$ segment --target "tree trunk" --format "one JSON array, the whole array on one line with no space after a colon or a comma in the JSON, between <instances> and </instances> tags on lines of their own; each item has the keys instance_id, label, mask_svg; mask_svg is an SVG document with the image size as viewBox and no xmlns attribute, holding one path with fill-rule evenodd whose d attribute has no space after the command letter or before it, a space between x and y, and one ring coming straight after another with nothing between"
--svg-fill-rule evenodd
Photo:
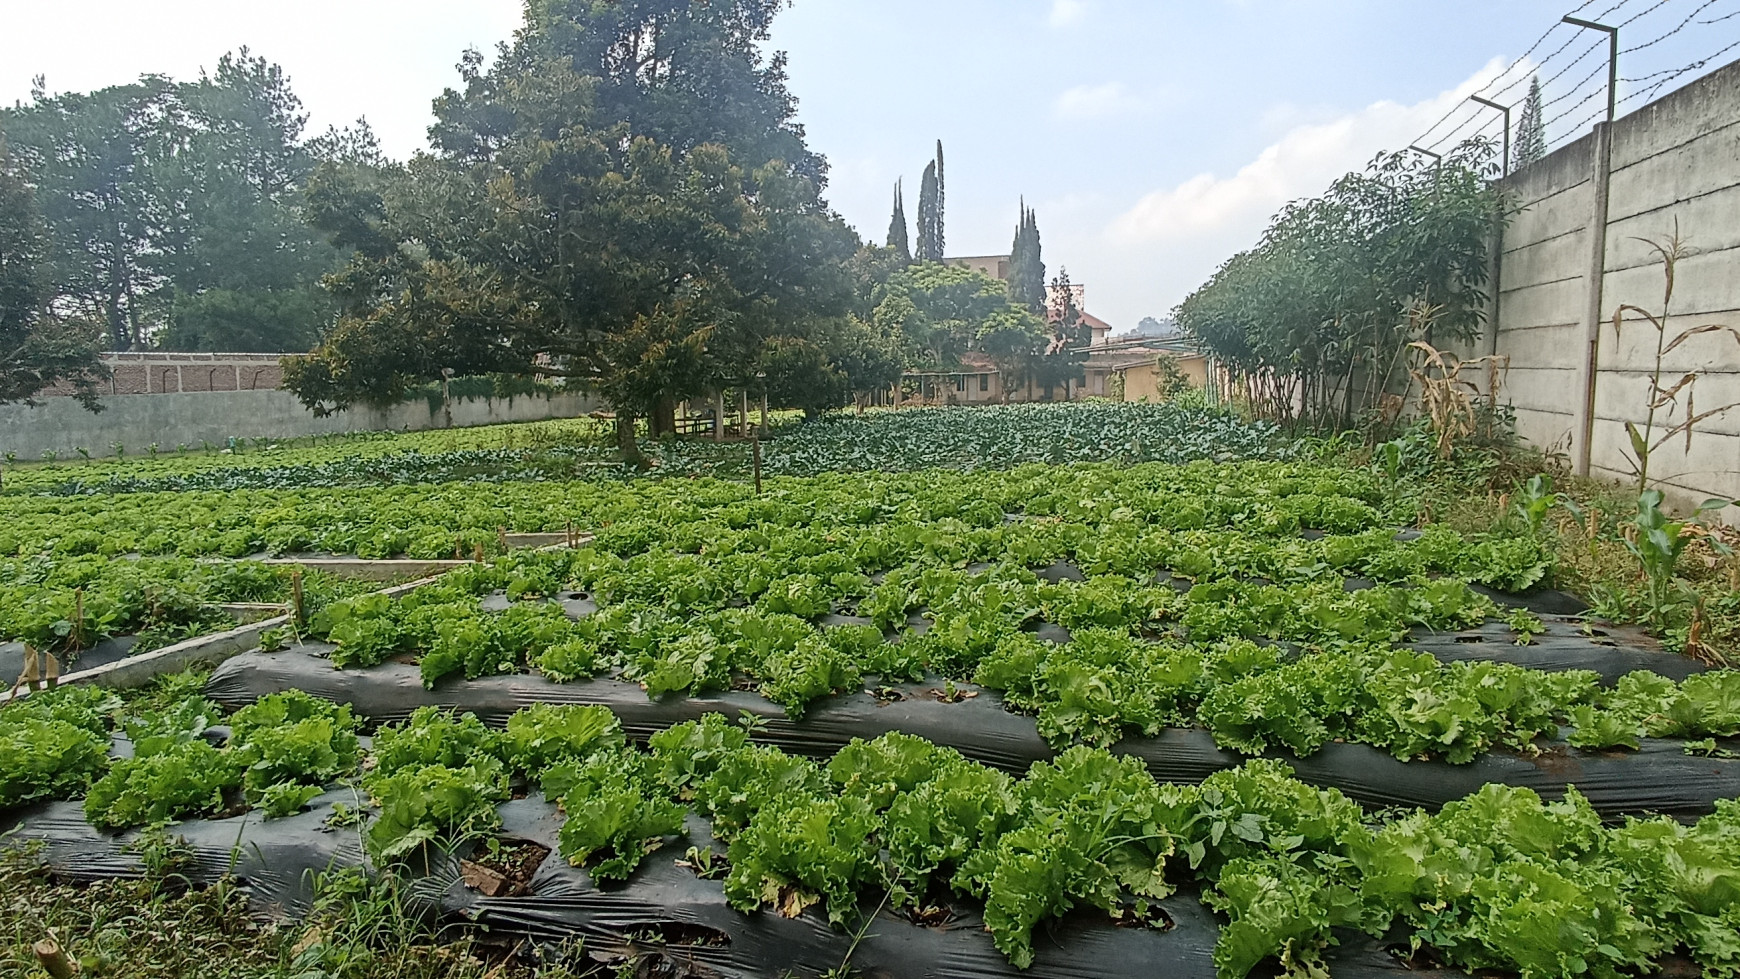
<instances>
[{"instance_id":1,"label":"tree trunk","mask_svg":"<svg viewBox=\"0 0 1740 979\"><path fill-rule=\"evenodd\" d=\"M615 423L618 449L623 463L646 469L647 459L640 451L635 435L636 416L631 412L618 409L615 416Z\"/></svg>"},{"instance_id":2,"label":"tree trunk","mask_svg":"<svg viewBox=\"0 0 1740 979\"><path fill-rule=\"evenodd\" d=\"M649 417L649 434L654 440L675 434L675 400L668 396L662 396L655 401L652 413Z\"/></svg>"}]
</instances>

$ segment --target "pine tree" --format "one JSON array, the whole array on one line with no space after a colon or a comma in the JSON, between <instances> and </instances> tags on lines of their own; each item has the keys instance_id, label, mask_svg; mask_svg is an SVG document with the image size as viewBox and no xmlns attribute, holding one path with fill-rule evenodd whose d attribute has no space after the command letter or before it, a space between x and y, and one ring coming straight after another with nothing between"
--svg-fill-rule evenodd
<instances>
[{"instance_id":1,"label":"pine tree","mask_svg":"<svg viewBox=\"0 0 1740 979\"><path fill-rule=\"evenodd\" d=\"M902 185L898 180L895 186L893 208L887 240L888 247L892 248L903 262L910 263L912 259L908 236L907 221L904 209Z\"/></svg>"},{"instance_id":2,"label":"pine tree","mask_svg":"<svg viewBox=\"0 0 1740 979\"><path fill-rule=\"evenodd\" d=\"M1538 76L1534 76L1531 81L1517 128L1516 142L1513 154L1513 167L1518 168L1526 166L1538 160L1546 154L1546 147L1542 100Z\"/></svg>"},{"instance_id":3,"label":"pine tree","mask_svg":"<svg viewBox=\"0 0 1740 979\"><path fill-rule=\"evenodd\" d=\"M1023 198L1020 208L1020 217L1012 246L1008 289L1011 300L1035 313L1044 313L1046 299L1045 268L1041 255L1041 247L1035 212L1026 207Z\"/></svg>"},{"instance_id":4,"label":"pine tree","mask_svg":"<svg viewBox=\"0 0 1740 979\"><path fill-rule=\"evenodd\" d=\"M918 261L942 262L945 244L943 211L944 207L943 162L940 139L937 146L937 158L926 165L922 179L917 218L917 246L915 257Z\"/></svg>"}]
</instances>

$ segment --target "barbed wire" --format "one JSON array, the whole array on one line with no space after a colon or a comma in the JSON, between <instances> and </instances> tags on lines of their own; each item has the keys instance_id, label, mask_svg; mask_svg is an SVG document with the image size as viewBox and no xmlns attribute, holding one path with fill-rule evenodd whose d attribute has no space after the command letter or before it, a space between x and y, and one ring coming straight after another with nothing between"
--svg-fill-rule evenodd
<instances>
[{"instance_id":1,"label":"barbed wire","mask_svg":"<svg viewBox=\"0 0 1740 979\"><path fill-rule=\"evenodd\" d=\"M1512 62L1487 85L1493 84L1521 64L1561 25L1556 23L1548 27L1529 47L1524 53ZM1462 106L1453 106L1414 141L1416 145L1429 136ZM1593 4L1596 0L1585 0L1571 12L1575 13ZM1567 40L1548 60L1571 43L1574 37ZM1484 94L1481 90L1476 94Z\"/></svg>"},{"instance_id":2,"label":"barbed wire","mask_svg":"<svg viewBox=\"0 0 1740 979\"><path fill-rule=\"evenodd\" d=\"M1470 111L1469 117L1456 127L1433 142L1428 148L1435 150L1447 143L1454 145L1455 137L1471 122L1479 120L1482 116L1479 110L1465 101L1457 107ZM1583 61L1591 53L1601 46L1602 42L1598 39L1592 39L1582 52L1542 83L1543 90L1549 87L1567 72ZM1543 62L1530 77L1538 77L1539 69L1547 63ZM1570 41L1559 49L1561 51L1577 38L1575 34ZM1586 84L1587 77L1577 85ZM1599 71L1602 66L1598 65L1594 71ZM1416 140L1414 144L1418 145L1420 141ZM1496 91L1495 95L1503 93Z\"/></svg>"},{"instance_id":3,"label":"barbed wire","mask_svg":"<svg viewBox=\"0 0 1740 979\"><path fill-rule=\"evenodd\" d=\"M1542 116L1557 106L1551 116L1542 120L1542 130L1559 130L1563 138L1571 137L1608 112L1604 102L1568 128L1560 130L1561 125L1607 91L1606 80L1596 80L1608 67L1605 57L1574 82L1564 87L1559 82L1592 54L1608 45L1607 38L1593 37L1566 62L1554 64L1587 33L1578 29L1528 72L1518 75L1501 88L1493 88L1543 45L1561 23L1550 26L1525 53L1475 92L1493 101L1533 77L1544 91L1558 91L1541 104ZM1453 106L1413 143L1434 151L1479 138L1497 139L1503 136L1504 117L1484 112L1481 107L1465 101ZM1705 66L1740 47L1739 39L1706 56L1681 66L1618 79L1621 84L1642 86L1615 100L1615 108L1639 101L1647 102L1672 82ZM1713 17L1698 19L1723 0L1698 0L1697 5L1666 30L1618 52L1622 55L1648 49L1686 31L1692 25L1714 25L1740 16L1740 10ZM1675 0L1657 0L1616 23L1621 29L1665 8ZM1588 18L1600 22L1628 6L1633 0L1621 0ZM1433 137L1445 123L1455 118L1460 111L1464 115L1447 130ZM1585 2L1570 12L1575 15L1592 4ZM1541 74L1550 66L1555 69L1548 75Z\"/></svg>"},{"instance_id":4,"label":"barbed wire","mask_svg":"<svg viewBox=\"0 0 1740 979\"><path fill-rule=\"evenodd\" d=\"M1705 0L1689 14L1672 30L1664 33L1646 42L1623 49L1618 53L1622 55L1645 49L1679 33L1686 28L1699 13L1718 2L1718 0ZM1666 0L1662 0L1665 4Z\"/></svg>"}]
</instances>

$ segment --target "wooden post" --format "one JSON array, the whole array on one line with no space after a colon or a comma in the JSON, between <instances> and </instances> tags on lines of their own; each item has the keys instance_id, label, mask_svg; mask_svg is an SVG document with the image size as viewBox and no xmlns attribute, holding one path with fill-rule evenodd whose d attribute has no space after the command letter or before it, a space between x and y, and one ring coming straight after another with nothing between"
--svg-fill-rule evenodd
<instances>
[{"instance_id":1,"label":"wooden post","mask_svg":"<svg viewBox=\"0 0 1740 979\"><path fill-rule=\"evenodd\" d=\"M32 949L39 963L45 972L54 979L71 979L79 974L79 967L75 960L70 959L53 938L45 938L34 943Z\"/></svg>"},{"instance_id":2,"label":"wooden post","mask_svg":"<svg viewBox=\"0 0 1740 979\"><path fill-rule=\"evenodd\" d=\"M760 428L759 437L763 438L767 437L769 422L769 400L767 394L764 392L761 398L760 423Z\"/></svg>"},{"instance_id":3,"label":"wooden post","mask_svg":"<svg viewBox=\"0 0 1740 979\"><path fill-rule=\"evenodd\" d=\"M293 568L291 575L293 620L296 626L298 633L306 627L307 621L305 606L303 575L301 568Z\"/></svg>"},{"instance_id":4,"label":"wooden post","mask_svg":"<svg viewBox=\"0 0 1740 979\"><path fill-rule=\"evenodd\" d=\"M723 390L715 391L714 402L714 442L722 442L724 434L724 399Z\"/></svg>"},{"instance_id":5,"label":"wooden post","mask_svg":"<svg viewBox=\"0 0 1740 979\"><path fill-rule=\"evenodd\" d=\"M505 555L509 550L507 534L504 526L498 526L498 547L501 553Z\"/></svg>"}]
</instances>

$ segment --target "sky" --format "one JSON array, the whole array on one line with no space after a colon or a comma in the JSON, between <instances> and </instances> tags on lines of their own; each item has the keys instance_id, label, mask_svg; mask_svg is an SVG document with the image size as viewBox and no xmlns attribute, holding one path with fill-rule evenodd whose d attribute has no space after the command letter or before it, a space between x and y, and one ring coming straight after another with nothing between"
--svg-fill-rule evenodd
<instances>
[{"instance_id":1,"label":"sky","mask_svg":"<svg viewBox=\"0 0 1740 979\"><path fill-rule=\"evenodd\" d=\"M1739 0L798 0L776 20L768 50L784 50L809 144L831 160L829 201L865 238L885 239L894 181L904 178L910 218L923 168L941 138L945 152L947 252L953 256L1008 252L1022 198L1037 212L1047 267L1086 285L1086 308L1123 332L1144 316L1163 317L1232 254L1253 244L1277 207L1320 192L1336 177L1424 136L1428 148L1455 132L1498 131L1497 113L1465 102L1477 90L1518 105L1537 64L1550 100L1548 138L1555 143L1585 131L1603 109L1604 40L1594 32L1559 25L1531 48L1567 11L1621 27L1623 83L1621 113L1647 102L1646 86L1667 78L1666 92L1740 56ZM425 147L431 99L458 78L454 67L468 45L489 51L520 23L520 0L305 0L289 5L213 0L0 0L0 105L28 99L33 76L44 75L49 92L88 90L154 73L193 79L225 52L245 45L283 66L309 114L311 134L366 116L389 154L401 159ZM1672 77L1653 73L1681 69L1726 50L1703 66Z\"/></svg>"}]
</instances>

